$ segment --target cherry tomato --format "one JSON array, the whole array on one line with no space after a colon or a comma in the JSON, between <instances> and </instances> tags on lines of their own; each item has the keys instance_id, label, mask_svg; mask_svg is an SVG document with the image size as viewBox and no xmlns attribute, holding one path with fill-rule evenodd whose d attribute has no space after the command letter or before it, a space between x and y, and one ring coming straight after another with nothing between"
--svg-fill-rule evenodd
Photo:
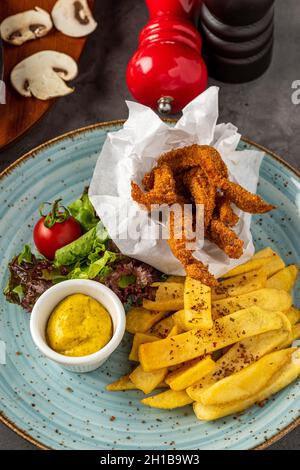
<instances>
[{"instance_id":1,"label":"cherry tomato","mask_svg":"<svg viewBox=\"0 0 300 470\"><path fill-rule=\"evenodd\" d=\"M40 208L41 217L35 225L33 233L34 242L38 251L47 258L51 260L54 259L56 250L70 243L80 237L82 233L81 227L74 217L72 217L67 209L59 204L61 200L56 200L52 206L51 212L46 215L42 213L43 204Z\"/></svg>"}]
</instances>

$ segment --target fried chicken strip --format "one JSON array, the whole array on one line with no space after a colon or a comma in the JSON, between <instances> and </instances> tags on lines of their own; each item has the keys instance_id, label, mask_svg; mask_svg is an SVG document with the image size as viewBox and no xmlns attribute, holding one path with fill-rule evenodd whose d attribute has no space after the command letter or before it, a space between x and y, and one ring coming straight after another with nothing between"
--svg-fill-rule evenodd
<instances>
[{"instance_id":1,"label":"fried chicken strip","mask_svg":"<svg viewBox=\"0 0 300 470\"><path fill-rule=\"evenodd\" d=\"M159 166L163 164L168 164L173 171L174 174L181 170L200 166L206 174L210 181L216 181L222 178L228 178L228 170L219 153L215 148L207 145L203 145L193 144L193 145L169 151L161 156L158 160L157 164Z\"/></svg>"},{"instance_id":2,"label":"fried chicken strip","mask_svg":"<svg viewBox=\"0 0 300 470\"><path fill-rule=\"evenodd\" d=\"M216 207L218 215L219 220L229 227L232 227L236 225L239 219L240 218L236 215L231 206L230 201L225 195L217 195L216 200Z\"/></svg>"},{"instance_id":3,"label":"fried chicken strip","mask_svg":"<svg viewBox=\"0 0 300 470\"><path fill-rule=\"evenodd\" d=\"M209 271L207 267L201 262L200 261L193 258L193 262L185 266L185 270L187 275L192 278L198 280L202 283L208 286L213 287L218 285L218 281L217 280Z\"/></svg>"},{"instance_id":4,"label":"fried chicken strip","mask_svg":"<svg viewBox=\"0 0 300 470\"><path fill-rule=\"evenodd\" d=\"M204 171L199 167L187 171L184 176L184 183L188 188L195 203L204 206L204 227L205 233L209 226L213 213L215 207L215 203L216 189L214 185L210 183Z\"/></svg>"},{"instance_id":5,"label":"fried chicken strip","mask_svg":"<svg viewBox=\"0 0 300 470\"><path fill-rule=\"evenodd\" d=\"M250 192L236 183L229 181L223 178L220 182L220 186L223 191L228 199L234 203L238 207L245 212L248 212L253 214L257 213L258 214L267 212L275 208L275 206L266 202L258 195Z\"/></svg>"},{"instance_id":6,"label":"fried chicken strip","mask_svg":"<svg viewBox=\"0 0 300 470\"><path fill-rule=\"evenodd\" d=\"M217 280L215 278L204 264L194 258L191 250L187 249L187 243L195 242L195 238L187 239L185 232L185 228L192 222L190 218L188 218L193 216L186 214L182 209L182 217L176 217L173 211L170 212L169 225L169 231L170 231L168 243L174 256L181 262L186 271L187 275L199 280L203 283L210 286L214 286L218 284Z\"/></svg>"},{"instance_id":7,"label":"fried chicken strip","mask_svg":"<svg viewBox=\"0 0 300 470\"><path fill-rule=\"evenodd\" d=\"M173 150L164 154L159 158L157 163L158 167L168 164L174 175L184 169L199 167L204 171L210 183L214 183L215 186L223 190L228 200L236 204L242 211L253 213L263 213L272 210L274 206L265 202L260 196L251 193L239 185L235 183L228 181L228 171L226 165L223 161L218 151L212 147L207 145L199 145L195 144L193 145ZM144 184L149 187L153 179L153 173L155 170L145 175Z\"/></svg>"},{"instance_id":8,"label":"fried chicken strip","mask_svg":"<svg viewBox=\"0 0 300 470\"><path fill-rule=\"evenodd\" d=\"M239 185L235 183L228 181L228 171L226 165L223 161L218 151L211 146L194 144L188 147L185 147L171 151L161 156L158 161L158 166L167 163L170 167L175 175L177 171L186 168L191 168L199 166L206 174L210 182L212 182L218 187L222 189L229 200L233 202L243 211L253 213L264 213L272 210L274 206L265 202L260 196L251 193Z\"/></svg>"},{"instance_id":9,"label":"fried chicken strip","mask_svg":"<svg viewBox=\"0 0 300 470\"><path fill-rule=\"evenodd\" d=\"M148 210L151 211L151 205L158 204L170 204L170 205L183 200L176 192L176 188L175 181L173 176L172 171L168 165L163 165L153 170L153 188L147 192L143 192L141 188L135 182L131 182L131 195L134 200L139 203L145 205Z\"/></svg>"},{"instance_id":10,"label":"fried chicken strip","mask_svg":"<svg viewBox=\"0 0 300 470\"><path fill-rule=\"evenodd\" d=\"M231 228L238 222L238 217L234 212L231 206L232 202L243 211L253 213L262 213L272 210L274 206L264 201L260 196L251 193L239 185L228 180L228 170L218 151L211 146L194 144L190 146L172 150L160 156L154 169L144 175L143 182L146 192L141 189L136 183L132 182L132 196L135 201L145 205L149 211L152 204L166 204L171 205L175 203L183 204L187 202L194 204L204 204L204 226L206 236L224 251L231 258L239 258L243 251L243 243ZM185 236L186 214L182 210L182 217L175 217L172 211L170 215L170 235L168 243L173 253L183 265L188 275L210 286L217 285L217 281L205 265L193 257L193 251L187 245L196 239L190 240ZM191 213L189 223L195 223L195 216Z\"/></svg>"},{"instance_id":11,"label":"fried chicken strip","mask_svg":"<svg viewBox=\"0 0 300 470\"><path fill-rule=\"evenodd\" d=\"M211 240L221 249L226 253L228 257L237 259L240 258L243 252L243 248L244 242L238 238L238 237L234 231L228 227L219 219L212 219L209 231L209 236Z\"/></svg>"},{"instance_id":12,"label":"fried chicken strip","mask_svg":"<svg viewBox=\"0 0 300 470\"><path fill-rule=\"evenodd\" d=\"M145 173L145 174L142 180L142 183L146 191L151 191L149 190L153 189L154 183L154 170L150 171L152 172Z\"/></svg>"}]
</instances>

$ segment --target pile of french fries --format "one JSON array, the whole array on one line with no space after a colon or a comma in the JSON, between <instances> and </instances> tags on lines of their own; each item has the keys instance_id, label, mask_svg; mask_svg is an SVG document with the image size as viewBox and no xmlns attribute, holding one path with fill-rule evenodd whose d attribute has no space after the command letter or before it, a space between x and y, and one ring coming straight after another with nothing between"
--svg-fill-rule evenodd
<instances>
[{"instance_id":1,"label":"pile of french fries","mask_svg":"<svg viewBox=\"0 0 300 470\"><path fill-rule=\"evenodd\" d=\"M157 288L155 300L144 300L143 307L133 308L127 314L127 331L134 335L129 360L138 363L131 373L106 387L111 391L138 389L148 394L157 389L168 388L160 393L141 399L143 404L154 408L170 409L192 404L197 418L204 420L213 420L242 411L256 403L260 403L292 382L300 375L300 348L290 346L300 337L300 311L292 305L292 291L298 275L298 268L294 265L287 266L278 254L268 247L255 254L250 261L235 268L222 277L217 287L210 288L191 278L171 276L166 281L152 284Z\"/></svg>"}]
</instances>

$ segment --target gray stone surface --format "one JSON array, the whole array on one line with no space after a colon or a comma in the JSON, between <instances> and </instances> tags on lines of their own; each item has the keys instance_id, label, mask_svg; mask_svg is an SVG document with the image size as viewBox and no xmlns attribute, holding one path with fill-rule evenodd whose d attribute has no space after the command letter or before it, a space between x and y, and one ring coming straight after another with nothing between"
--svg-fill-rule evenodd
<instances>
[{"instance_id":1,"label":"gray stone surface","mask_svg":"<svg viewBox=\"0 0 300 470\"><path fill-rule=\"evenodd\" d=\"M102 0L96 2L96 16L99 21L99 29L90 37L80 64L80 75L76 82L76 90L74 94L57 101L46 116L29 132L18 141L0 153L0 168L3 168L26 152L44 141L70 130L100 121L115 119L126 118L127 112L124 100L130 98L125 82L126 65L136 46L138 32L147 20L147 10L142 0L124 0L120 1ZM293 105L291 101L291 85L294 80L300 80L300 5L298 0L277 0L276 11L276 36L273 61L265 75L251 83L239 85L222 84L211 80L210 84L217 84L221 87L220 98L220 121L230 121L237 125L242 134L276 152L300 170L300 105ZM0 449L33 449L34 447L8 429L4 425L0 425ZM272 449L285 450L300 450L300 427L273 445Z\"/></svg>"}]
</instances>

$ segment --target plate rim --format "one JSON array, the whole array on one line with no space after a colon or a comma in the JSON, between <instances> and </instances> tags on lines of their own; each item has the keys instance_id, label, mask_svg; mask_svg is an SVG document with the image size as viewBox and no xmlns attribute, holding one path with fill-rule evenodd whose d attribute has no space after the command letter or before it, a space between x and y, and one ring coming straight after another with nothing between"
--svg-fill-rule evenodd
<instances>
[{"instance_id":1,"label":"plate rim","mask_svg":"<svg viewBox=\"0 0 300 470\"><path fill-rule=\"evenodd\" d=\"M20 165L25 161L33 157L35 157L43 150L63 140L97 129L106 128L124 124L127 119L119 119L117 120L103 121L92 124L71 130L47 141L33 148L18 158L0 172L0 180L2 180L16 169ZM2 412L0 414L0 422L7 426L11 430L28 442L34 445L41 450L54 450L54 449L44 444L32 436L26 431L18 426ZM265 449L286 435L300 424L300 415L288 425L271 437L262 443L248 450L261 450ZM246 143L251 145L273 157L277 161L282 164L300 178L300 171L292 165L287 162L276 153L270 150L266 147L253 141L246 137L241 136L241 140ZM167 118L163 118L163 121L167 123L176 123L178 119Z\"/></svg>"}]
</instances>

